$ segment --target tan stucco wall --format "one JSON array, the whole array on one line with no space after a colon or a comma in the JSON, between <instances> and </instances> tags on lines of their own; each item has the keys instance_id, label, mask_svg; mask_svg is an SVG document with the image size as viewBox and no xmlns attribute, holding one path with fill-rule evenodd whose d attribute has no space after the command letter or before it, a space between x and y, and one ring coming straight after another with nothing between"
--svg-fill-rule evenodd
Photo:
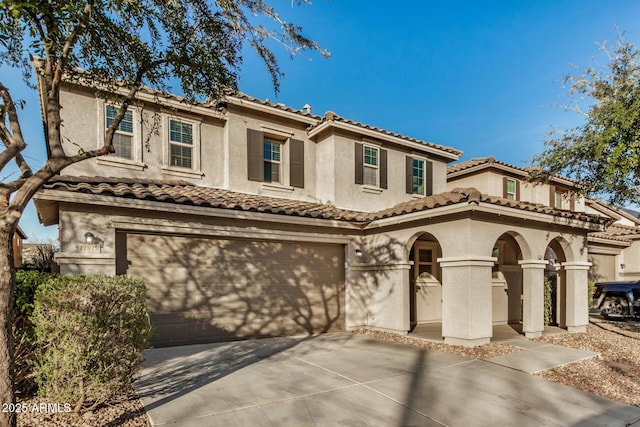
<instances>
[{"instance_id":1,"label":"tan stucco wall","mask_svg":"<svg viewBox=\"0 0 640 427\"><path fill-rule=\"evenodd\" d=\"M134 133L140 151L135 161L118 162L114 157L95 158L72 165L62 172L67 175L86 176L111 176L127 178L166 179L177 179L189 181L197 185L220 187L223 185L223 176L220 172L224 164L224 121L214 117L180 111L178 112L166 109L160 110L157 106L139 103L133 107ZM68 154L75 154L79 149L92 150L102 146L104 133L104 101L95 98L89 93L80 88L61 92L63 126L62 131L64 147ZM188 170L168 167L166 158L168 118L180 118L194 121L194 132L199 138L194 137L194 155L193 175Z\"/></svg>"},{"instance_id":2,"label":"tan stucco wall","mask_svg":"<svg viewBox=\"0 0 640 427\"><path fill-rule=\"evenodd\" d=\"M124 178L185 180L197 185L228 189L234 191L300 200L331 203L337 207L369 212L381 210L414 198L405 192L405 155L412 155L433 161L433 193L438 193L446 190L446 161L431 154L420 153L383 141L366 140L388 150L387 166L388 189L375 189L368 191L361 185L355 185L354 143L363 141L363 136L350 132L325 132L310 140L307 135L308 122L250 109L242 105L230 104L224 118L203 108L195 109L185 104L174 104L171 109L148 103L140 102L132 107L135 139L140 148L133 161L120 161L112 156L77 163L64 170L63 174L79 176L111 176ZM86 89L69 86L61 93L64 146L68 153L97 148L103 144L105 102L97 99ZM247 159L247 129L257 130L285 142L282 146L281 183L265 183L248 180ZM168 119L173 117L194 121L193 170L168 167ZM289 138L304 141L305 160L304 169L304 188L291 188L289 173Z\"/></svg>"},{"instance_id":3,"label":"tan stucco wall","mask_svg":"<svg viewBox=\"0 0 640 427\"><path fill-rule=\"evenodd\" d=\"M458 187L475 187L483 193L494 196L503 197L503 180L508 174L493 170L485 170L475 173L458 177L450 178L446 187L449 192ZM550 191L549 184L535 184L526 182L520 178L520 201L550 205ZM584 198L576 196L574 209L578 212L585 212L585 205ZM562 208L569 210L571 204L569 199L564 199Z\"/></svg>"}]
</instances>

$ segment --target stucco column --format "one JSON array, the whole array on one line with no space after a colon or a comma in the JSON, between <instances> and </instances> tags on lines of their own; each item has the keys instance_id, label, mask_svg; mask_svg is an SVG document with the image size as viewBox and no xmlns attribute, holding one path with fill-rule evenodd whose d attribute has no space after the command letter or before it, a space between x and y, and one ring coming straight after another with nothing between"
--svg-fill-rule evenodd
<instances>
[{"instance_id":1,"label":"stucco column","mask_svg":"<svg viewBox=\"0 0 640 427\"><path fill-rule=\"evenodd\" d=\"M437 260L442 270L442 333L447 344L473 346L489 343L492 333L492 267L497 259L493 257L472 256L470 257L461 257L441 258Z\"/></svg>"},{"instance_id":2,"label":"stucco column","mask_svg":"<svg viewBox=\"0 0 640 427\"><path fill-rule=\"evenodd\" d=\"M523 284L523 332L527 338L533 338L540 337L544 329L544 272L548 262L547 260L539 260L524 260L518 261L522 268Z\"/></svg>"},{"instance_id":3,"label":"stucco column","mask_svg":"<svg viewBox=\"0 0 640 427\"><path fill-rule=\"evenodd\" d=\"M569 332L584 333L589 322L588 305L588 273L589 269L592 264L589 262L566 262L561 264L565 271L566 283L566 327Z\"/></svg>"}]
</instances>

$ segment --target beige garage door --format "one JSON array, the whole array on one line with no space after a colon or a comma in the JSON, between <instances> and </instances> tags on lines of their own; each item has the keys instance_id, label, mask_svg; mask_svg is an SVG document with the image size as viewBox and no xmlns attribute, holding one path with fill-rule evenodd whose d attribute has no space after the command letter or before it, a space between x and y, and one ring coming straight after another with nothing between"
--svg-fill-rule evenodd
<instances>
[{"instance_id":1,"label":"beige garage door","mask_svg":"<svg viewBox=\"0 0 640 427\"><path fill-rule=\"evenodd\" d=\"M161 346L228 340L242 338L305 334L344 330L344 245L201 238L178 236L141 234L120 235L120 245L126 244L126 271L128 275L144 278L148 287L149 307L154 331L152 345Z\"/></svg>"},{"instance_id":2,"label":"beige garage door","mask_svg":"<svg viewBox=\"0 0 640 427\"><path fill-rule=\"evenodd\" d=\"M595 282L615 280L616 260L615 255L601 254L589 254L588 261L592 263L590 270L590 276Z\"/></svg>"}]
</instances>

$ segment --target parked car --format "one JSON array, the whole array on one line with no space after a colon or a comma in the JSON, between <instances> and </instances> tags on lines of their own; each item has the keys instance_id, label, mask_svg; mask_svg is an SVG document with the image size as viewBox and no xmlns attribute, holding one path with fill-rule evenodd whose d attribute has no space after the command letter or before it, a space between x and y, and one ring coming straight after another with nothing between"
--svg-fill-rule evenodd
<instances>
[{"instance_id":1,"label":"parked car","mask_svg":"<svg viewBox=\"0 0 640 427\"><path fill-rule=\"evenodd\" d=\"M626 317L640 317L640 280L629 282L608 282L596 283L594 291L592 309L599 309L602 315L608 319L618 319Z\"/></svg>"}]
</instances>

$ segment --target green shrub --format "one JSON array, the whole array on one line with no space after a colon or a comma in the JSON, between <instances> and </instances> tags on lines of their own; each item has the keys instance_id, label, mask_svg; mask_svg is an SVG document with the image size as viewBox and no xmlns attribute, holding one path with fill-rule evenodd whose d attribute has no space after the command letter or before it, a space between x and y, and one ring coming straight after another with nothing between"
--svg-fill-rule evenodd
<instances>
[{"instance_id":1,"label":"green shrub","mask_svg":"<svg viewBox=\"0 0 640 427\"><path fill-rule=\"evenodd\" d=\"M131 377L142 358L142 352L148 345L151 330L147 313L145 287L143 280L124 277L88 276L64 277L60 276L40 287L36 292L35 307L32 317L35 329L36 341L39 348L35 369L39 396L50 401L70 403L76 412L93 409L129 386Z\"/></svg>"},{"instance_id":2,"label":"green shrub","mask_svg":"<svg viewBox=\"0 0 640 427\"><path fill-rule=\"evenodd\" d=\"M593 296L595 288L595 283L593 279L588 279L588 309L590 309L593 303Z\"/></svg>"},{"instance_id":3,"label":"green shrub","mask_svg":"<svg viewBox=\"0 0 640 427\"><path fill-rule=\"evenodd\" d=\"M549 277L545 276L544 279L544 325L550 325L553 321L553 295L552 297L553 288L552 283Z\"/></svg>"},{"instance_id":4,"label":"green shrub","mask_svg":"<svg viewBox=\"0 0 640 427\"><path fill-rule=\"evenodd\" d=\"M14 293L14 318L12 329L14 348L14 361L16 393L20 395L29 395L34 392L36 385L33 379L33 371L32 367L34 363L36 346L34 329L31 317L33 311L35 294L38 288L52 277L51 274L34 271L16 270L16 283Z\"/></svg>"}]
</instances>

